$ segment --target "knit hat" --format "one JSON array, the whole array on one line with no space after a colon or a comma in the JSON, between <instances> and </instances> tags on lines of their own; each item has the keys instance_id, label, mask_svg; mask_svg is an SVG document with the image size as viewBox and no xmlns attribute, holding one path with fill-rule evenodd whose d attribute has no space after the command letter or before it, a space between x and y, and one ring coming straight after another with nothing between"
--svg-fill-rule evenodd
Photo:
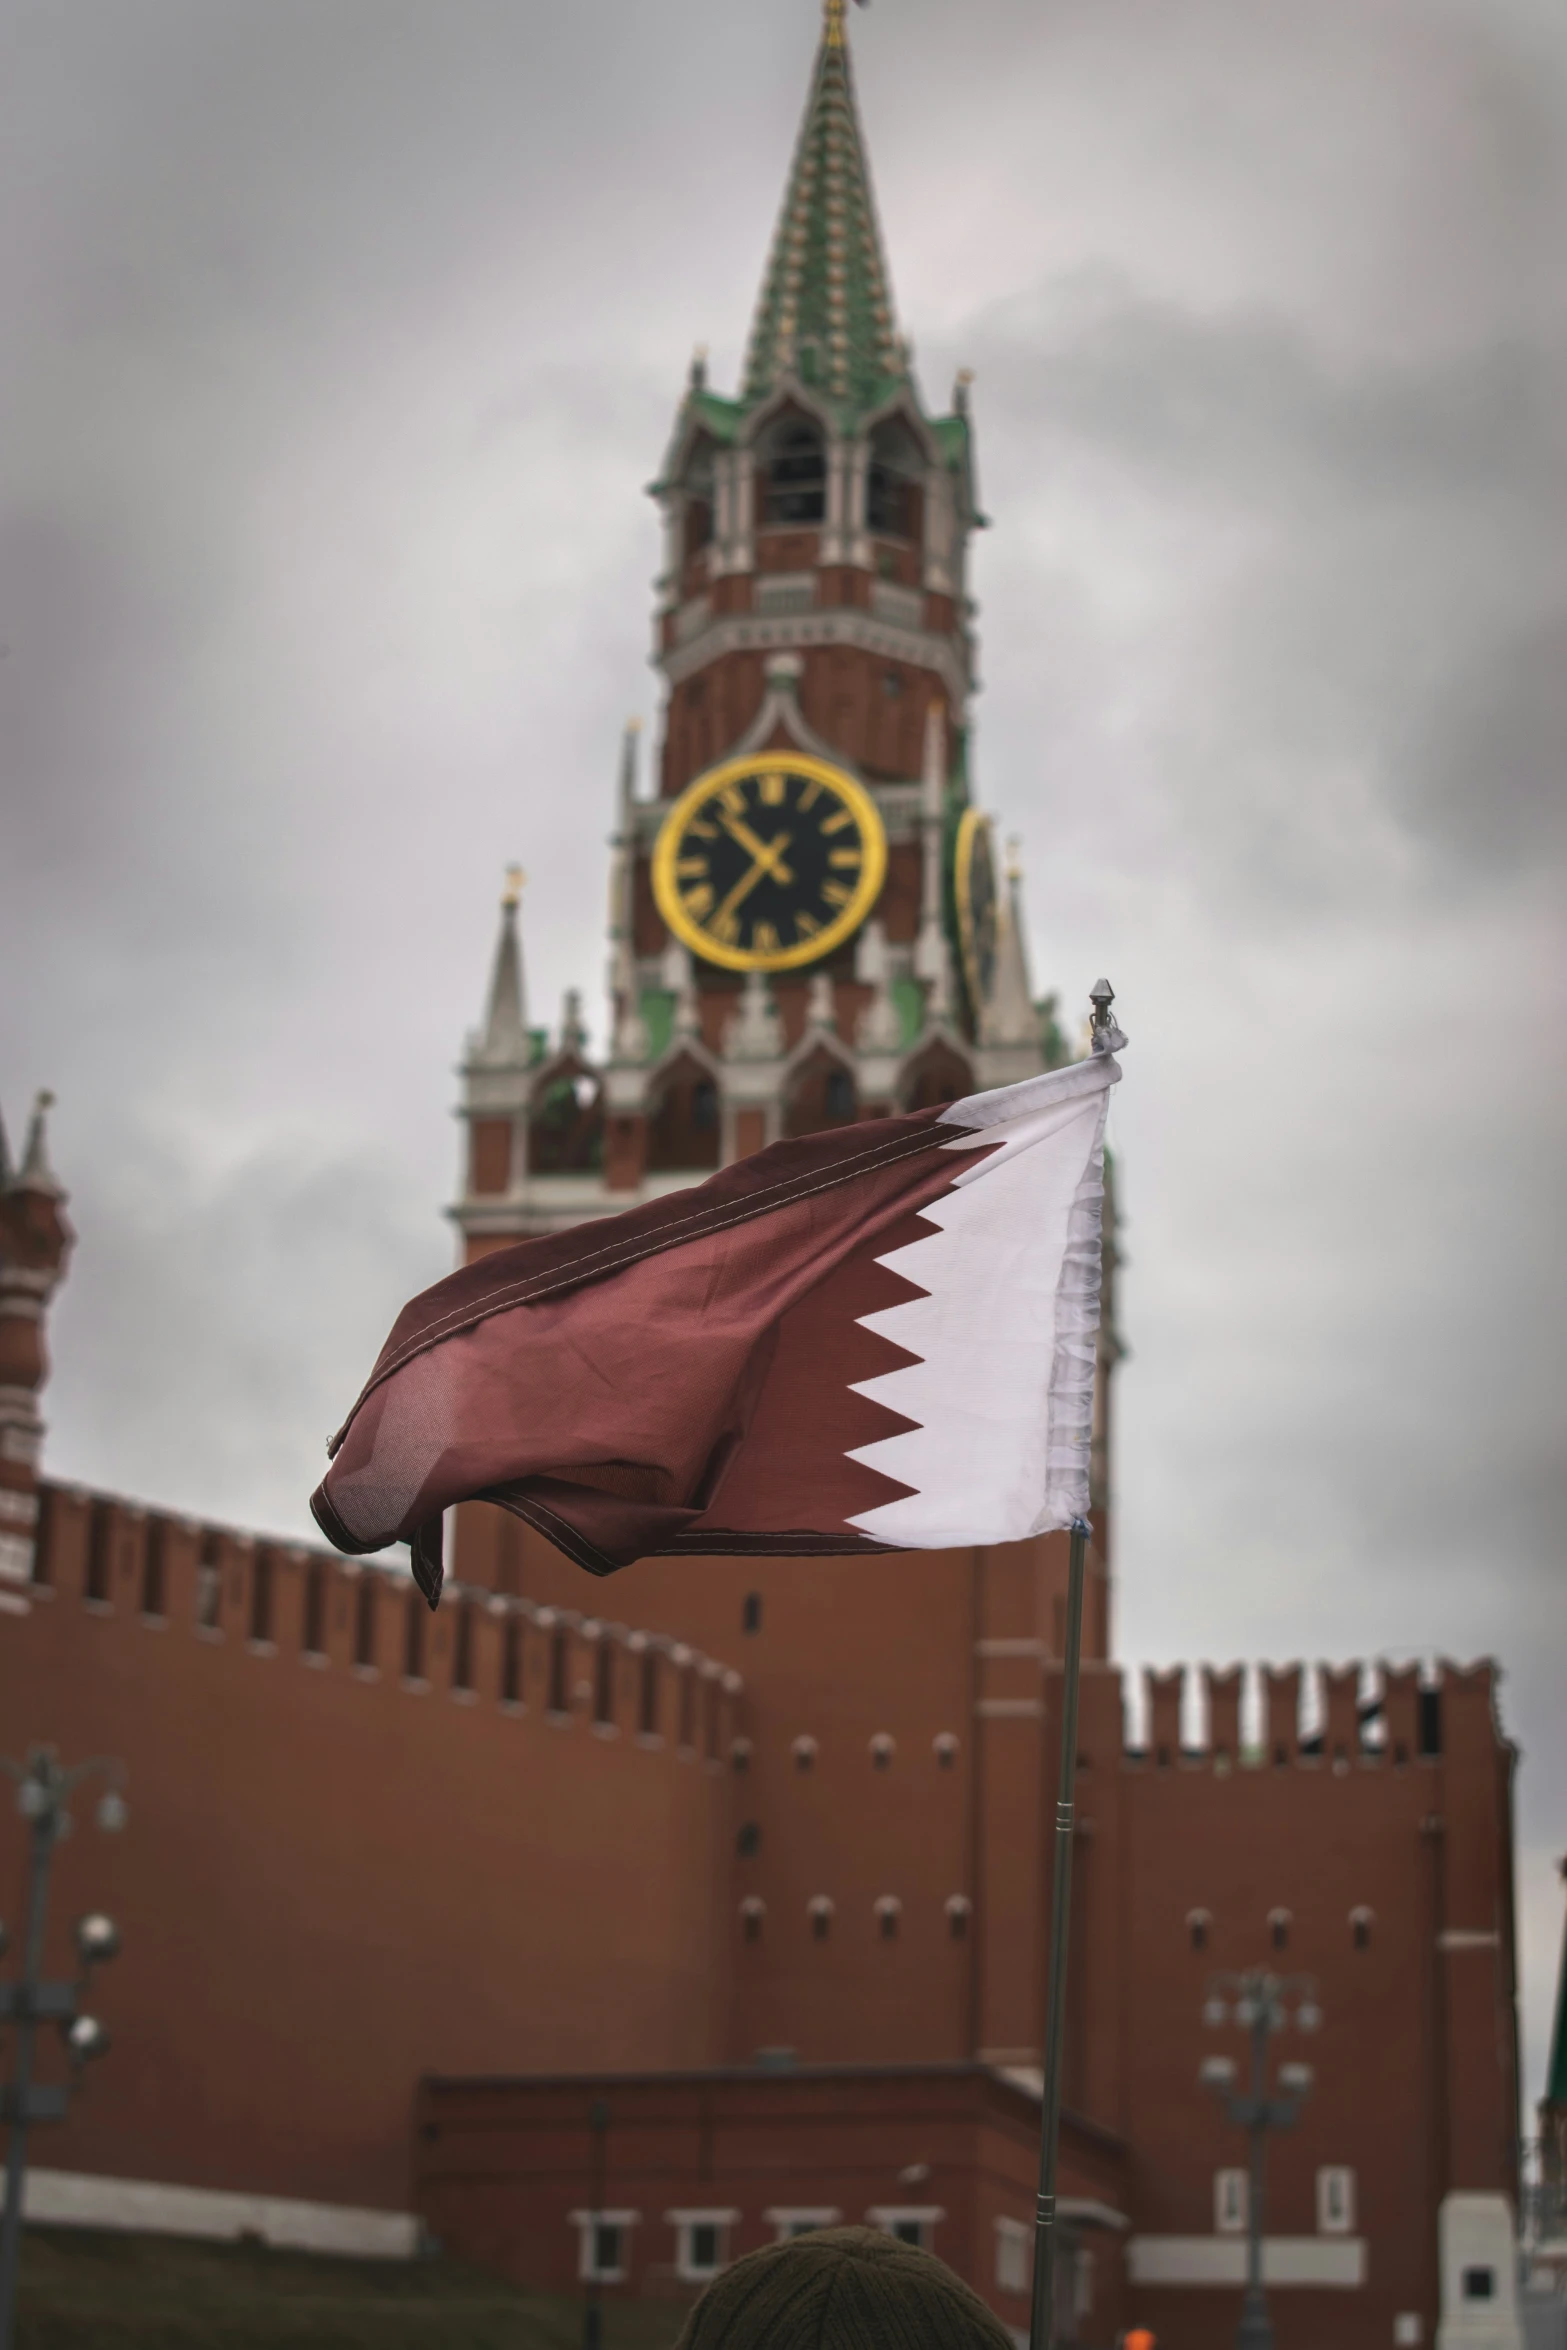
<instances>
[{"instance_id":1,"label":"knit hat","mask_svg":"<svg viewBox=\"0 0 1567 2350\"><path fill-rule=\"evenodd\" d=\"M714 2280L691 2312L676 2350L1013 2350L1013 2338L986 2305L948 2266L926 2251L867 2227L816 2231L745 2255Z\"/></svg>"}]
</instances>

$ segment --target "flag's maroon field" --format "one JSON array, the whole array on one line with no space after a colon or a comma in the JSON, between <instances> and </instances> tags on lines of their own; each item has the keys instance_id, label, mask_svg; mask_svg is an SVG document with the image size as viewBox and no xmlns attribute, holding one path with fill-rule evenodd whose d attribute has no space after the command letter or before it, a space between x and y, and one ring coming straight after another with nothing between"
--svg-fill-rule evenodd
<instances>
[{"instance_id":1,"label":"flag's maroon field","mask_svg":"<svg viewBox=\"0 0 1567 2350\"><path fill-rule=\"evenodd\" d=\"M311 1508L328 1538L348 1553L409 1541L416 1575L432 1606L440 1594L440 1513L461 1499L488 1498L528 1520L586 1569L601 1574L657 1553L845 1553L1007 1539L1066 1523L1084 1507L1099 1274L1102 1132L1116 1062L1108 1055L960 1103L778 1144L695 1187L616 1217L496 1251L424 1292L403 1311L343 1431Z\"/></svg>"}]
</instances>

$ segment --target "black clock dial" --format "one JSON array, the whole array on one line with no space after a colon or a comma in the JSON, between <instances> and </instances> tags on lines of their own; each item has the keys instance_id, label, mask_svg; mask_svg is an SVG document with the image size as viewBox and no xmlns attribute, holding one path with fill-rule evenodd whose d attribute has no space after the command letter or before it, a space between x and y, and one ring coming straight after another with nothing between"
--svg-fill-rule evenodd
<instances>
[{"instance_id":1,"label":"black clock dial","mask_svg":"<svg viewBox=\"0 0 1567 2350\"><path fill-rule=\"evenodd\" d=\"M875 806L854 779L825 762L783 755L734 761L697 781L671 812L655 852L654 881L660 908L671 928L698 954L733 969L781 969L814 960L843 942L876 900L885 868L885 837Z\"/></svg>"}]
</instances>

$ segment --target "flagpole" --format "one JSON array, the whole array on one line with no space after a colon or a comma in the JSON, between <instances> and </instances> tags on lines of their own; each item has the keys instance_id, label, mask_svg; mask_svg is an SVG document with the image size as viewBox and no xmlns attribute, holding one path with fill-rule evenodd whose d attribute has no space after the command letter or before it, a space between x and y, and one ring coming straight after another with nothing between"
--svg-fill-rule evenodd
<instances>
[{"instance_id":1,"label":"flagpole","mask_svg":"<svg viewBox=\"0 0 1567 2350\"><path fill-rule=\"evenodd\" d=\"M1055 2340L1055 2277L1058 2234L1056 2188L1075 1812L1074 1808L1087 1521L1078 1517L1071 1524L1061 1732L1061 1757L1056 1814L1042 2118L1029 2350L1051 2350Z\"/></svg>"}]
</instances>

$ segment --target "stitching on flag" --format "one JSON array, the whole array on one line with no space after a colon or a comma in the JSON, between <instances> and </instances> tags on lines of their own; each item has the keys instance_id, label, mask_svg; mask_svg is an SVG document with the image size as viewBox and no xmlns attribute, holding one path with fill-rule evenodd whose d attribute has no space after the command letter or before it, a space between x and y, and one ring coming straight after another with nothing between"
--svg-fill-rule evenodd
<instances>
[{"instance_id":1,"label":"stitching on flag","mask_svg":"<svg viewBox=\"0 0 1567 2350\"><path fill-rule=\"evenodd\" d=\"M331 1447L333 1456L358 1410L376 1387L420 1351L515 1305L545 1297L596 1276L587 1270L601 1257L615 1262L597 1265L597 1273L619 1269L691 1239L744 1222L785 1203L832 1188L856 1174L949 1144L933 1127L856 1154L814 1181L793 1176L730 1208L701 1210L676 1220L638 1243L624 1242L593 1251L545 1276L524 1280L422 1327L373 1373Z\"/></svg>"}]
</instances>

